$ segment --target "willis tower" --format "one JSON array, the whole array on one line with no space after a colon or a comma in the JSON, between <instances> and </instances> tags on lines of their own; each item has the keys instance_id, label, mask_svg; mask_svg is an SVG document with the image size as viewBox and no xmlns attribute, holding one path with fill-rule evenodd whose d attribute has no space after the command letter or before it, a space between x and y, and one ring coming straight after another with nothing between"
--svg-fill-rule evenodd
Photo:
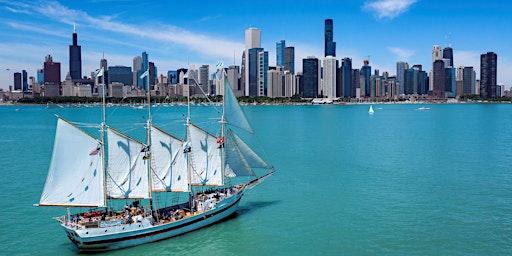
<instances>
[{"instance_id":1,"label":"willis tower","mask_svg":"<svg viewBox=\"0 0 512 256\"><path fill-rule=\"evenodd\" d=\"M81 46L77 44L77 37L76 28L74 25L73 34L73 44L69 46L69 72L72 79L73 80L80 80L82 75L81 64Z\"/></svg>"}]
</instances>

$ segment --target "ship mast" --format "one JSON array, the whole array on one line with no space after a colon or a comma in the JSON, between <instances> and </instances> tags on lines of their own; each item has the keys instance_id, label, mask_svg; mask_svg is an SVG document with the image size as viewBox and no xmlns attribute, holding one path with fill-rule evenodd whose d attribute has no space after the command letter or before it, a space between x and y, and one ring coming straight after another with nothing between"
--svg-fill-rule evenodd
<instances>
[{"instance_id":1,"label":"ship mast","mask_svg":"<svg viewBox=\"0 0 512 256\"><path fill-rule=\"evenodd\" d=\"M151 162L152 164L151 158L152 160L151 153L151 133L152 121L151 112L150 91L150 86L149 79L150 81L149 72L149 65L147 71L143 74L146 76L147 84L147 88L146 92L147 96L148 111L147 126L147 150L146 154L149 155L147 161L149 161L148 166L148 180L149 196L150 208L152 212L153 210L152 189Z\"/></svg>"},{"instance_id":2,"label":"ship mast","mask_svg":"<svg viewBox=\"0 0 512 256\"><path fill-rule=\"evenodd\" d=\"M104 69L102 66L101 69L97 75L101 73L102 79L102 122L100 126L101 147L101 153L103 169L103 189L104 193L103 193L105 208L106 206L106 212L108 212L107 191L107 175L106 150L105 146L106 120L106 109L105 88L106 90L105 83L105 78Z\"/></svg>"}]
</instances>

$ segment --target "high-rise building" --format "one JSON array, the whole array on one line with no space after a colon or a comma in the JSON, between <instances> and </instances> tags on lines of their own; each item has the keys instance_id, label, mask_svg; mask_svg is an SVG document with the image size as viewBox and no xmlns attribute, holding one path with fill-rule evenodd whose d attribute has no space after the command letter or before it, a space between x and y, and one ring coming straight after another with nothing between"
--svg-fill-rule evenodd
<instances>
[{"instance_id":1,"label":"high-rise building","mask_svg":"<svg viewBox=\"0 0 512 256\"><path fill-rule=\"evenodd\" d=\"M453 50L452 48L448 46L443 49L443 57L441 58L446 59L450 60L449 61L449 65L452 67L454 67L453 58Z\"/></svg>"},{"instance_id":2,"label":"high-rise building","mask_svg":"<svg viewBox=\"0 0 512 256\"><path fill-rule=\"evenodd\" d=\"M276 43L276 66L284 67L285 63L285 46L286 48L285 40L281 40L277 42Z\"/></svg>"},{"instance_id":3,"label":"high-rise building","mask_svg":"<svg viewBox=\"0 0 512 256\"><path fill-rule=\"evenodd\" d=\"M104 81L105 85L107 85L111 83L111 82L109 78L109 74L108 65L107 59L104 58L104 55L101 60L100 58L100 69L104 69L103 74L102 76L98 76L98 81L101 81L102 84ZM105 77L102 77L103 76Z\"/></svg>"},{"instance_id":4,"label":"high-rise building","mask_svg":"<svg viewBox=\"0 0 512 256\"><path fill-rule=\"evenodd\" d=\"M131 67L125 66L112 66L108 67L108 72L109 82L112 83L121 83L124 85L132 85L133 83L133 77Z\"/></svg>"},{"instance_id":5,"label":"high-rise building","mask_svg":"<svg viewBox=\"0 0 512 256\"><path fill-rule=\"evenodd\" d=\"M402 61L398 61L396 64L396 79L399 84L399 94L404 94L405 92L404 88L405 84L405 70L409 69L409 66L407 62Z\"/></svg>"},{"instance_id":6,"label":"high-rise building","mask_svg":"<svg viewBox=\"0 0 512 256\"><path fill-rule=\"evenodd\" d=\"M475 94L476 74L473 68L474 67L463 67L462 74L462 95L469 94Z\"/></svg>"},{"instance_id":7,"label":"high-rise building","mask_svg":"<svg viewBox=\"0 0 512 256\"><path fill-rule=\"evenodd\" d=\"M22 91L26 92L27 91L29 90L28 85L28 75L26 70L22 70L21 75L21 79L22 79L21 83L22 87Z\"/></svg>"},{"instance_id":8,"label":"high-rise building","mask_svg":"<svg viewBox=\"0 0 512 256\"><path fill-rule=\"evenodd\" d=\"M133 65L132 69L133 75L133 85L137 87L139 87L138 81L139 83L139 77L142 72L140 72L142 69L142 58L141 56L137 56L133 58Z\"/></svg>"},{"instance_id":9,"label":"high-rise building","mask_svg":"<svg viewBox=\"0 0 512 256\"><path fill-rule=\"evenodd\" d=\"M285 47L284 50L284 71L288 71L292 73L292 74L296 74L295 73L294 65L295 61L294 47L292 46L288 47Z\"/></svg>"},{"instance_id":10,"label":"high-rise building","mask_svg":"<svg viewBox=\"0 0 512 256\"><path fill-rule=\"evenodd\" d=\"M199 85L202 89L203 92L208 95L212 93L210 89L211 89L209 85L209 65L201 65L203 66L199 67Z\"/></svg>"},{"instance_id":11,"label":"high-rise building","mask_svg":"<svg viewBox=\"0 0 512 256\"><path fill-rule=\"evenodd\" d=\"M168 83L173 84L178 84L178 74L176 70L170 70L167 72L168 82Z\"/></svg>"},{"instance_id":12,"label":"high-rise building","mask_svg":"<svg viewBox=\"0 0 512 256\"><path fill-rule=\"evenodd\" d=\"M496 97L497 79L497 54L493 52L488 52L484 54L481 54L480 73L480 97L485 98L492 98Z\"/></svg>"},{"instance_id":13,"label":"high-rise building","mask_svg":"<svg viewBox=\"0 0 512 256\"><path fill-rule=\"evenodd\" d=\"M360 73L361 96L365 96L367 97L371 96L371 90L370 85L371 79L370 81L371 73L371 67L369 64L369 60L364 60L363 65L361 68Z\"/></svg>"},{"instance_id":14,"label":"high-rise building","mask_svg":"<svg viewBox=\"0 0 512 256\"><path fill-rule=\"evenodd\" d=\"M37 72L37 81L39 85L42 85L44 83L44 79L43 74L44 74L43 69L38 69Z\"/></svg>"},{"instance_id":15,"label":"high-rise building","mask_svg":"<svg viewBox=\"0 0 512 256\"><path fill-rule=\"evenodd\" d=\"M351 98L356 96L351 93L353 92L352 87L352 60L349 58L344 58L342 59L341 72L341 79L342 79L341 83L342 91L341 95L345 98Z\"/></svg>"},{"instance_id":16,"label":"high-rise building","mask_svg":"<svg viewBox=\"0 0 512 256\"><path fill-rule=\"evenodd\" d=\"M20 72L15 72L13 75L14 78L13 82L14 86L14 90L17 91L21 91L22 87L22 83L21 74Z\"/></svg>"},{"instance_id":17,"label":"high-rise building","mask_svg":"<svg viewBox=\"0 0 512 256\"><path fill-rule=\"evenodd\" d=\"M81 46L77 44L77 37L76 28L74 25L74 30L72 36L72 42L73 44L69 46L69 72L72 79L73 80L78 80L82 79L82 73L81 64L82 66L81 57Z\"/></svg>"},{"instance_id":18,"label":"high-rise building","mask_svg":"<svg viewBox=\"0 0 512 256\"><path fill-rule=\"evenodd\" d=\"M268 61L268 52L266 51L262 51L258 52L257 70L257 74L258 80L257 79L258 88L258 92L257 96L266 96L267 94L267 73L269 68Z\"/></svg>"},{"instance_id":19,"label":"high-rise building","mask_svg":"<svg viewBox=\"0 0 512 256\"><path fill-rule=\"evenodd\" d=\"M45 58L43 73L44 84L49 84L60 85L61 79L61 73L60 62L53 62L53 59L51 55L47 55Z\"/></svg>"},{"instance_id":20,"label":"high-rise building","mask_svg":"<svg viewBox=\"0 0 512 256\"><path fill-rule=\"evenodd\" d=\"M257 64L258 58L258 52L264 50L261 47L261 33L259 29L255 28L250 28L245 31L245 46L246 46L243 57L244 63L243 67L244 73L244 78L245 96L258 96L258 89L257 80L258 74L256 73L258 70Z\"/></svg>"},{"instance_id":21,"label":"high-rise building","mask_svg":"<svg viewBox=\"0 0 512 256\"><path fill-rule=\"evenodd\" d=\"M302 84L303 89L302 93L304 98L313 98L317 97L320 83L320 70L319 60L315 57L308 57L305 59L303 59L303 72L302 79L303 83Z\"/></svg>"},{"instance_id":22,"label":"high-rise building","mask_svg":"<svg viewBox=\"0 0 512 256\"><path fill-rule=\"evenodd\" d=\"M432 63L433 63L437 60L439 60L443 59L443 54L441 46L438 45L434 45L432 51Z\"/></svg>"},{"instance_id":23,"label":"high-rise building","mask_svg":"<svg viewBox=\"0 0 512 256\"><path fill-rule=\"evenodd\" d=\"M227 77L231 87L236 97L245 95L240 81L240 67L236 65L233 65L228 67L227 72Z\"/></svg>"},{"instance_id":24,"label":"high-rise building","mask_svg":"<svg viewBox=\"0 0 512 256\"><path fill-rule=\"evenodd\" d=\"M445 63L446 62L441 59L439 59L434 61L433 66L433 97L436 98L444 98L445 96L445 79L446 81L445 74Z\"/></svg>"},{"instance_id":25,"label":"high-rise building","mask_svg":"<svg viewBox=\"0 0 512 256\"><path fill-rule=\"evenodd\" d=\"M336 44L333 40L333 20L331 19L326 19L325 21L324 34L324 42L325 40L324 51L325 55L323 56L331 56L336 57Z\"/></svg>"},{"instance_id":26,"label":"high-rise building","mask_svg":"<svg viewBox=\"0 0 512 256\"><path fill-rule=\"evenodd\" d=\"M264 52L263 48L252 48L248 50L248 54L246 59L248 63L246 71L249 75L247 80L246 78L245 96L259 96L260 90L258 81L259 77L258 71L259 69L258 62L259 58L259 54L260 52Z\"/></svg>"},{"instance_id":27,"label":"high-rise building","mask_svg":"<svg viewBox=\"0 0 512 256\"><path fill-rule=\"evenodd\" d=\"M336 58L332 56L326 56L323 60L323 79L322 94L324 97L331 98L336 98L336 73L337 71Z\"/></svg>"}]
</instances>

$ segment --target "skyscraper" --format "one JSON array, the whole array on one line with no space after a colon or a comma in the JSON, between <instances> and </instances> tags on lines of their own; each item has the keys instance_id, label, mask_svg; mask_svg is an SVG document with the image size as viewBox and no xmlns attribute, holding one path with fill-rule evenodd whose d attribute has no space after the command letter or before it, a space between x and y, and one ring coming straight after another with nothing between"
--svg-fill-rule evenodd
<instances>
[{"instance_id":1,"label":"skyscraper","mask_svg":"<svg viewBox=\"0 0 512 256\"><path fill-rule=\"evenodd\" d=\"M133 83L133 78L132 71L131 67L125 66L110 66L109 68L108 66L109 79L110 83L118 82L123 84L126 85L132 85Z\"/></svg>"},{"instance_id":2,"label":"skyscraper","mask_svg":"<svg viewBox=\"0 0 512 256\"><path fill-rule=\"evenodd\" d=\"M139 77L142 72L140 72L142 69L142 58L141 56L137 56L133 58L133 65L132 69L133 73L133 85L137 87L139 87L138 80L139 82Z\"/></svg>"},{"instance_id":3,"label":"skyscraper","mask_svg":"<svg viewBox=\"0 0 512 256\"><path fill-rule=\"evenodd\" d=\"M325 42L324 49L325 55L323 56L331 56L336 57L336 44L333 40L333 20L331 19L326 19L325 21L324 36Z\"/></svg>"},{"instance_id":4,"label":"skyscraper","mask_svg":"<svg viewBox=\"0 0 512 256\"><path fill-rule=\"evenodd\" d=\"M74 25L74 30L72 36L72 42L73 44L69 46L69 72L72 79L73 80L78 80L82 78L82 74L81 65L82 65L81 58L81 46L77 44L77 37L76 28Z\"/></svg>"},{"instance_id":5,"label":"skyscraper","mask_svg":"<svg viewBox=\"0 0 512 256\"><path fill-rule=\"evenodd\" d=\"M53 62L53 59L51 55L47 55L45 58L43 73L44 84L51 84L60 85L61 74L60 63L61 62Z\"/></svg>"},{"instance_id":6,"label":"skyscraper","mask_svg":"<svg viewBox=\"0 0 512 256\"><path fill-rule=\"evenodd\" d=\"M342 59L341 71L341 75L342 81L341 80L342 93L341 95L345 98L351 98L356 96L352 94L352 65L352 61L351 59L347 57Z\"/></svg>"},{"instance_id":7,"label":"skyscraper","mask_svg":"<svg viewBox=\"0 0 512 256\"><path fill-rule=\"evenodd\" d=\"M202 89L205 94L210 94L212 93L209 86L209 65L203 65L199 67L199 85Z\"/></svg>"},{"instance_id":8,"label":"skyscraper","mask_svg":"<svg viewBox=\"0 0 512 256\"><path fill-rule=\"evenodd\" d=\"M449 59L449 65L452 67L454 67L453 58L453 49L450 47L445 47L443 50L443 57L441 58L445 59Z\"/></svg>"},{"instance_id":9,"label":"skyscraper","mask_svg":"<svg viewBox=\"0 0 512 256\"><path fill-rule=\"evenodd\" d=\"M464 67L462 71L462 95L469 94L475 94L476 75L474 70L473 67Z\"/></svg>"},{"instance_id":10,"label":"skyscraper","mask_svg":"<svg viewBox=\"0 0 512 256\"><path fill-rule=\"evenodd\" d=\"M285 40L281 40L278 42L276 42L276 66L284 67L285 59L285 46L286 48Z\"/></svg>"},{"instance_id":11,"label":"skyscraper","mask_svg":"<svg viewBox=\"0 0 512 256\"><path fill-rule=\"evenodd\" d=\"M481 67L480 76L480 96L483 98L494 98L497 94L496 90L497 82L497 54L493 52L488 52L485 54L481 54L481 60L480 69Z\"/></svg>"},{"instance_id":12,"label":"skyscraper","mask_svg":"<svg viewBox=\"0 0 512 256\"><path fill-rule=\"evenodd\" d=\"M337 71L336 58L332 56L326 56L323 60L323 91L322 95L327 97L328 98L335 98L336 96L336 73Z\"/></svg>"},{"instance_id":13,"label":"skyscraper","mask_svg":"<svg viewBox=\"0 0 512 256\"><path fill-rule=\"evenodd\" d=\"M433 46L432 55L432 63L433 63L437 60L439 60L443 58L443 53L441 47L442 46L436 45Z\"/></svg>"},{"instance_id":14,"label":"skyscraper","mask_svg":"<svg viewBox=\"0 0 512 256\"><path fill-rule=\"evenodd\" d=\"M245 74L243 79L244 83L245 93L246 96L257 96L257 80L258 74L256 73L258 69L257 65L258 53L260 51L264 51L261 47L261 33L259 29L255 28L250 28L245 31L245 49L243 59L244 57L244 64L243 69ZM261 49L259 50L253 50L250 55L250 52L253 49Z\"/></svg>"},{"instance_id":15,"label":"skyscraper","mask_svg":"<svg viewBox=\"0 0 512 256\"><path fill-rule=\"evenodd\" d=\"M444 98L445 96L445 62L441 59L437 59L433 64L433 97L436 98Z\"/></svg>"},{"instance_id":16,"label":"skyscraper","mask_svg":"<svg viewBox=\"0 0 512 256\"><path fill-rule=\"evenodd\" d=\"M302 78L303 84L303 98L313 98L317 97L318 93L319 84L320 76L320 69L319 60L314 57L308 57L305 59L303 59L303 74Z\"/></svg>"},{"instance_id":17,"label":"skyscraper","mask_svg":"<svg viewBox=\"0 0 512 256\"><path fill-rule=\"evenodd\" d=\"M367 96L367 97L371 95L370 84L371 71L371 67L369 64L369 60L364 60L364 64L361 69L360 72L360 82L361 92L361 96ZM364 89L364 93L363 91Z\"/></svg>"},{"instance_id":18,"label":"skyscraper","mask_svg":"<svg viewBox=\"0 0 512 256\"><path fill-rule=\"evenodd\" d=\"M13 75L14 79L13 82L14 86L14 90L17 91L21 91L22 84L21 73L19 72L15 72Z\"/></svg>"},{"instance_id":19,"label":"skyscraper","mask_svg":"<svg viewBox=\"0 0 512 256\"><path fill-rule=\"evenodd\" d=\"M288 47L285 47L284 50L284 71L289 71L293 74L295 74L295 70L294 66L295 60L294 47L292 46Z\"/></svg>"},{"instance_id":20,"label":"skyscraper","mask_svg":"<svg viewBox=\"0 0 512 256\"><path fill-rule=\"evenodd\" d=\"M399 83L399 94L404 94L405 92L404 85L405 87L405 71L410 68L409 67L408 63L403 61L398 61L396 64L396 74L397 74L396 78Z\"/></svg>"}]
</instances>

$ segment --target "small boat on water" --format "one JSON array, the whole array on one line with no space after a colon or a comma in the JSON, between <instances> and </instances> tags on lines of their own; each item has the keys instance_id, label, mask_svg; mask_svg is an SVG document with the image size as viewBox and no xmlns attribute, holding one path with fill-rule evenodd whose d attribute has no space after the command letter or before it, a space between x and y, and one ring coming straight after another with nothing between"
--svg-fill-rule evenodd
<instances>
[{"instance_id":1,"label":"small boat on water","mask_svg":"<svg viewBox=\"0 0 512 256\"><path fill-rule=\"evenodd\" d=\"M107 125L105 116L105 102L103 98L103 121L99 127L99 139L89 134L70 121L58 116L53 153L45 185L38 206L67 207L67 214L53 218L60 223L70 241L81 251L105 251L134 246L166 239L210 225L228 217L236 211L245 191L252 188L274 173L274 168L261 158L235 131L246 132L251 136L252 130L229 85L227 77L223 74L225 92L222 113L219 119L220 131L215 135L194 124L190 115L190 105L185 126L187 138L181 139L153 125L151 118L150 99L148 94L148 117L146 126L147 142L143 143ZM77 212L71 213L70 208Z\"/></svg>"},{"instance_id":2,"label":"small boat on water","mask_svg":"<svg viewBox=\"0 0 512 256\"><path fill-rule=\"evenodd\" d=\"M418 110L430 110L430 108L428 107L419 107Z\"/></svg>"},{"instance_id":3,"label":"small boat on water","mask_svg":"<svg viewBox=\"0 0 512 256\"><path fill-rule=\"evenodd\" d=\"M371 104L368 112L370 114L374 114L374 111L372 106Z\"/></svg>"}]
</instances>

